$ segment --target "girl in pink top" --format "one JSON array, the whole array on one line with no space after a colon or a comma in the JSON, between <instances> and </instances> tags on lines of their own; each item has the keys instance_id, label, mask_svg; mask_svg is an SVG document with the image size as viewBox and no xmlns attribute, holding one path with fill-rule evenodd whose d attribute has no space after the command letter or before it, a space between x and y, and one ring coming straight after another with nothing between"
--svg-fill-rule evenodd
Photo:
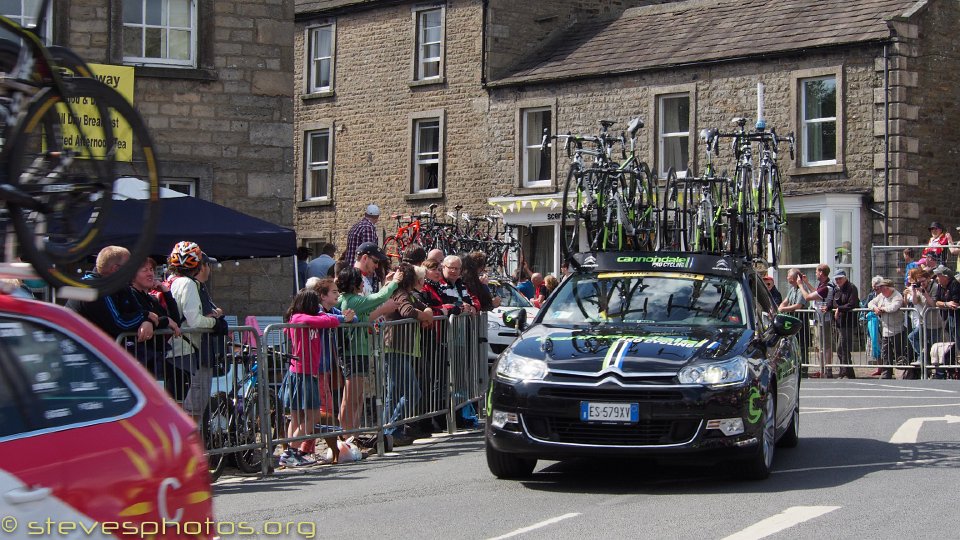
<instances>
[{"instance_id":1,"label":"girl in pink top","mask_svg":"<svg viewBox=\"0 0 960 540\"><path fill-rule=\"evenodd\" d=\"M323 330L337 327L343 319L342 315L321 313L320 295L313 290L303 289L296 295L285 315L285 321L290 324L308 326L304 328L289 328L283 329L291 341L293 359L281 386L280 397L285 408L290 411L290 422L287 427L287 436L293 438L312 434L321 415L321 408L331 409L333 402L329 384L320 385L320 376L330 373L331 353L324 345ZM296 448L288 448L280 458L280 466L299 466L314 463L305 456L303 450L311 451L313 439L309 439Z\"/></svg>"}]
</instances>

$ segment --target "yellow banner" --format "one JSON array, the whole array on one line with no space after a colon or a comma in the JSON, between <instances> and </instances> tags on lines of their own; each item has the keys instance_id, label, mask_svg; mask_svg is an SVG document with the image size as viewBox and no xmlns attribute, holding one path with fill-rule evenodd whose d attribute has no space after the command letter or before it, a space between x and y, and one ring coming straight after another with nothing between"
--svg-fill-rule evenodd
<instances>
[{"instance_id":1,"label":"yellow banner","mask_svg":"<svg viewBox=\"0 0 960 540\"><path fill-rule=\"evenodd\" d=\"M62 127L63 145L78 151L80 157L88 156L88 151L95 157L102 158L108 150L103 121L92 96L76 96L68 98L73 114L72 118L64 104L58 105L58 113ZM133 105L134 75L134 67L97 64L89 64L95 78L115 90ZM133 139L130 127L115 111L111 110L109 125L116 143L116 161L131 161Z\"/></svg>"}]
</instances>

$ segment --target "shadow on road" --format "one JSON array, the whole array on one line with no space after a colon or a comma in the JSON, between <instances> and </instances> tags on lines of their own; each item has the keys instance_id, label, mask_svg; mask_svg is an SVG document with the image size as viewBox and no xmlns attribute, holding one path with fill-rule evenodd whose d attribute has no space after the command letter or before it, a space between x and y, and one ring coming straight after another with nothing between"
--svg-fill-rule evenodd
<instances>
[{"instance_id":1,"label":"shadow on road","mask_svg":"<svg viewBox=\"0 0 960 540\"><path fill-rule=\"evenodd\" d=\"M611 494L648 493L652 494L715 493L758 493L813 489L840 486L877 471L918 468L957 468L960 464L960 442L928 442L898 445L870 439L830 438L804 438L795 449L777 449L773 473L768 480L756 482L739 479L736 463L701 465L660 462L650 459L608 458L591 458L549 463L522 483L528 488L541 491Z\"/></svg>"}]
</instances>

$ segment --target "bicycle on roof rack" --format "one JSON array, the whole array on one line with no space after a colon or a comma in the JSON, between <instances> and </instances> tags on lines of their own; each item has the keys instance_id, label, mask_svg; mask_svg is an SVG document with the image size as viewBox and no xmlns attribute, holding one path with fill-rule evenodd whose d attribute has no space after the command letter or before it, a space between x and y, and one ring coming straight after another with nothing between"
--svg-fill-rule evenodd
<instances>
[{"instance_id":1,"label":"bicycle on roof rack","mask_svg":"<svg viewBox=\"0 0 960 540\"><path fill-rule=\"evenodd\" d=\"M32 265L37 274L55 288L62 297L92 298L127 285L149 252L159 216L159 168L154 147L143 119L121 94L94 78L89 66L68 48L45 45L38 29L46 23L51 1L41 0L33 27L24 27L6 16L0 16L0 26L17 40L0 40L0 124L2 135L0 154L0 198L6 205L5 221L12 223L23 258ZM81 279L74 278L70 269L97 249L99 238L111 206L115 181L126 176L145 181L141 196L146 202L139 222L127 225L142 232L130 250L130 261L110 275Z\"/></svg>"},{"instance_id":2,"label":"bicycle on roof rack","mask_svg":"<svg viewBox=\"0 0 960 540\"><path fill-rule=\"evenodd\" d=\"M658 235L658 185L648 166L636 157L636 134L643 125L642 119L636 118L629 125L630 140L628 156L626 134L610 135L609 129L615 122L601 119L599 132L596 136L551 135L545 130L541 146L544 151L552 139L564 141L566 153L572 160L565 183L562 200L561 228L566 236L563 246L565 256L576 268L581 265L572 255L580 251L580 230L586 235L586 252L654 249ZM620 145L622 164L613 159L613 151ZM584 160L584 155L594 157L589 167Z\"/></svg>"}]
</instances>

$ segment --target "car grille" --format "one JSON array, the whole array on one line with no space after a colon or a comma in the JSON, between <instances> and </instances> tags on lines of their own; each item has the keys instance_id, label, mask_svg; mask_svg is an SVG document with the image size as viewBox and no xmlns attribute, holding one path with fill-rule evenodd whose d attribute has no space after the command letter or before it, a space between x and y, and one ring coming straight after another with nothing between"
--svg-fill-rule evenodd
<instances>
[{"instance_id":1,"label":"car grille","mask_svg":"<svg viewBox=\"0 0 960 540\"><path fill-rule=\"evenodd\" d=\"M525 414L523 418L524 424L531 437L545 441L566 444L578 444L604 446L661 446L681 444L688 442L695 436L701 421L697 419L681 420L642 420L635 424L609 424L584 422L577 419L560 418Z\"/></svg>"},{"instance_id":2,"label":"car grille","mask_svg":"<svg viewBox=\"0 0 960 540\"><path fill-rule=\"evenodd\" d=\"M662 446L687 443L696 435L701 421L696 419L682 420L642 420L635 424L605 424L590 422L583 422L578 419L560 418L525 414L522 421L532 437L546 441L567 444L587 444L601 446Z\"/></svg>"},{"instance_id":3,"label":"car grille","mask_svg":"<svg viewBox=\"0 0 960 540\"><path fill-rule=\"evenodd\" d=\"M494 354L498 355L502 353L509 345L490 343L488 343L490 349Z\"/></svg>"},{"instance_id":4,"label":"car grille","mask_svg":"<svg viewBox=\"0 0 960 540\"><path fill-rule=\"evenodd\" d=\"M589 387L578 386L574 387L543 387L538 392L539 397L545 397L571 399L590 401L635 402L647 402L654 401L658 402L675 401L681 401L683 397L682 393L675 390L596 387Z\"/></svg>"}]
</instances>

